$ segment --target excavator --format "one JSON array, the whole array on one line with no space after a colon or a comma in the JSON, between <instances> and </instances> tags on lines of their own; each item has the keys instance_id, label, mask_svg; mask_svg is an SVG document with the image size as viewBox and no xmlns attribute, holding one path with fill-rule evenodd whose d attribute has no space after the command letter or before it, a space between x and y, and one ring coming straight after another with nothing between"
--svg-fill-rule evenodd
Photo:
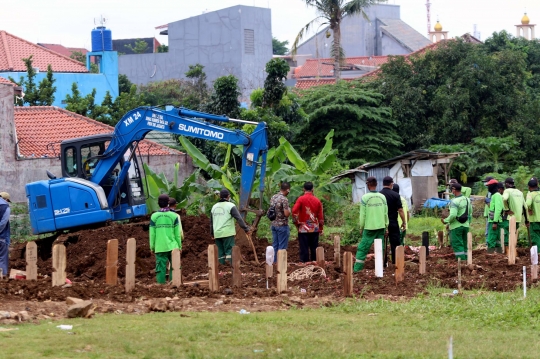
<instances>
[{"instance_id":1,"label":"excavator","mask_svg":"<svg viewBox=\"0 0 540 359\"><path fill-rule=\"evenodd\" d=\"M260 166L259 190L262 197L266 167L266 159L268 148L268 129L265 122L244 121L183 108L168 106L163 109L159 107L139 107L126 113L110 134L101 134L66 140L60 144L60 158L63 177L58 178L47 170L48 180L35 181L26 185L26 192L33 235L98 225L111 221L127 220L146 215L147 211L139 158L136 154L139 142L151 131L156 131L243 146L241 173L241 184L238 207L244 219L248 211L256 214L254 225L255 229L264 212L259 201L259 209L253 209L248 206L258 167ZM231 122L256 125L255 130L251 134L217 125L213 122Z\"/></svg>"}]
</instances>

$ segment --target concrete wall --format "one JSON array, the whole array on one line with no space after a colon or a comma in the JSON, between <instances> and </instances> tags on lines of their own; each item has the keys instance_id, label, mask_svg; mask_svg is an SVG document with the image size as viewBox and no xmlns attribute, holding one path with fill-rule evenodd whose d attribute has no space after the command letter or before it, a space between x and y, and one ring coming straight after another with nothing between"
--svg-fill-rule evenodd
<instances>
[{"instance_id":1,"label":"concrete wall","mask_svg":"<svg viewBox=\"0 0 540 359\"><path fill-rule=\"evenodd\" d=\"M265 76L264 69L266 64L272 57L272 47L271 14L270 9L239 5L232 7L207 13L186 19L170 23L168 28L169 52L165 53L123 55L119 57L119 72L126 75L134 84L146 84L157 81L185 78L184 74L188 71L190 65L203 64L209 83L219 77L231 74L237 77L244 94L250 93L252 89L263 86ZM253 30L253 53L246 53L245 30Z\"/></svg>"},{"instance_id":2,"label":"concrete wall","mask_svg":"<svg viewBox=\"0 0 540 359\"><path fill-rule=\"evenodd\" d=\"M395 55L402 54L405 49L394 40L390 39L383 44L381 38L380 23L376 18L387 19L400 19L400 9L399 5L388 5L380 4L371 6L365 9L370 21L365 20L361 15L349 16L344 18L341 25L342 40L342 45L346 57L367 56ZM332 33L326 26L320 26L318 35L312 35L311 38L303 37L306 41L298 47L297 55L312 55L312 58L317 58L317 47L320 58L327 58L331 57L331 48L333 40L333 35L326 39L326 28ZM395 46L389 46L388 41L394 42ZM317 27L312 29L317 32Z\"/></svg>"},{"instance_id":3,"label":"concrete wall","mask_svg":"<svg viewBox=\"0 0 540 359\"><path fill-rule=\"evenodd\" d=\"M91 93L95 87L96 93L95 103L101 104L107 91L109 91L114 100L118 95L118 57L116 52L109 51L95 54L103 54L102 60L101 73L97 74L89 73L54 73L54 77L55 81L54 85L56 88L54 106L65 108L66 104L62 103L68 94L72 95L72 84L76 82L80 92L83 97ZM18 82L22 76L26 79L26 72L0 72L0 77L6 78L11 77ZM40 69L40 73L36 74L35 81L37 85L46 77L47 73L46 69Z\"/></svg>"},{"instance_id":4,"label":"concrete wall","mask_svg":"<svg viewBox=\"0 0 540 359\"><path fill-rule=\"evenodd\" d=\"M25 185L27 183L47 179L46 169L60 178L61 174L60 159L54 158L16 159L16 145L17 141L16 132L14 127L13 92L14 90L12 86L0 84L0 192L3 191L10 193L12 201L17 202L26 202ZM192 173L194 169L191 158L186 154L159 156L149 156L142 154L141 160L148 164L155 172L159 173L164 172L167 178L171 181L174 179L174 167L175 163L180 163L179 180L181 182Z\"/></svg>"}]
</instances>

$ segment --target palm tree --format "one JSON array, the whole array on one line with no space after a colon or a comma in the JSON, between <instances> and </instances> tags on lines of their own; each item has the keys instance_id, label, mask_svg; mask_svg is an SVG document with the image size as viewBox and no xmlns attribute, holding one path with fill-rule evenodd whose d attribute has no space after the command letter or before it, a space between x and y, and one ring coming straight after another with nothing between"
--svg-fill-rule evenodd
<instances>
[{"instance_id":1,"label":"palm tree","mask_svg":"<svg viewBox=\"0 0 540 359\"><path fill-rule=\"evenodd\" d=\"M341 77L340 68L341 60L344 56L341 44L341 30L340 26L343 18L348 15L354 15L361 14L365 19L370 21L364 9L374 4L384 2L387 0L352 0L348 1L342 0L304 0L307 6L314 7L319 15L302 28L298 34L292 46L292 54L296 56L297 47L304 36L314 25L323 21L320 25L328 25L333 34L333 40L331 53L334 58L334 75L338 81Z\"/></svg>"}]
</instances>

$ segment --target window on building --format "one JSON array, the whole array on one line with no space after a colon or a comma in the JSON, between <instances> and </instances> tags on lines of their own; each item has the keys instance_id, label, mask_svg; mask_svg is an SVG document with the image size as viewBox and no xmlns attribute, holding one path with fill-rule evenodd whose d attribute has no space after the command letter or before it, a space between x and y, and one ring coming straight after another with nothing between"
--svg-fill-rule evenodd
<instances>
[{"instance_id":1,"label":"window on building","mask_svg":"<svg viewBox=\"0 0 540 359\"><path fill-rule=\"evenodd\" d=\"M255 53L254 34L254 30L252 29L244 29L244 42L245 54L253 54Z\"/></svg>"}]
</instances>

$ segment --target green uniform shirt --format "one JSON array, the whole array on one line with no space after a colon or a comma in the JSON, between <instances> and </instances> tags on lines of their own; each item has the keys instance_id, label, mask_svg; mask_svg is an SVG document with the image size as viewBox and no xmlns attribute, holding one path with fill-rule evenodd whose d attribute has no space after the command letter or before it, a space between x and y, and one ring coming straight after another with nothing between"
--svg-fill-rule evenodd
<instances>
[{"instance_id":1,"label":"green uniform shirt","mask_svg":"<svg viewBox=\"0 0 540 359\"><path fill-rule=\"evenodd\" d=\"M516 219L516 223L521 223L523 215L523 207L526 206L523 194L521 191L515 188L506 188L502 196L503 200L504 210L509 210L513 212ZM510 219L511 215L507 218ZM524 209L527 210L527 208Z\"/></svg>"},{"instance_id":2,"label":"green uniform shirt","mask_svg":"<svg viewBox=\"0 0 540 359\"><path fill-rule=\"evenodd\" d=\"M402 208L404 213L404 217L406 221L405 226L405 230L407 230L408 222L408 207L406 199L402 196L400 196L402 205ZM402 222L401 216L398 216L398 223L401 228Z\"/></svg>"},{"instance_id":3,"label":"green uniform shirt","mask_svg":"<svg viewBox=\"0 0 540 359\"><path fill-rule=\"evenodd\" d=\"M389 223L387 202L385 196L375 191L370 191L362 196L360 206L360 230L366 229L367 230L376 230L378 229L387 228Z\"/></svg>"},{"instance_id":4,"label":"green uniform shirt","mask_svg":"<svg viewBox=\"0 0 540 359\"><path fill-rule=\"evenodd\" d=\"M472 217L472 206L470 200L463 195L460 195L455 197L451 200L450 205L450 213L448 217L443 221L447 224L449 224L450 231L459 227L464 227L468 228ZM461 223L456 219L464 214L467 210L468 205L468 219L465 223Z\"/></svg>"},{"instance_id":5,"label":"green uniform shirt","mask_svg":"<svg viewBox=\"0 0 540 359\"><path fill-rule=\"evenodd\" d=\"M498 223L502 221L503 201L502 196L500 193L496 192L496 193L492 194L489 211L490 211L489 222L492 223ZM493 213L493 218L491 218L491 213Z\"/></svg>"},{"instance_id":6,"label":"green uniform shirt","mask_svg":"<svg viewBox=\"0 0 540 359\"><path fill-rule=\"evenodd\" d=\"M231 214L231 209L236 206L232 202L222 201L224 202L219 202L214 205L211 210L212 216L213 233L215 238L220 238L232 236L236 235L234 218Z\"/></svg>"},{"instance_id":7,"label":"green uniform shirt","mask_svg":"<svg viewBox=\"0 0 540 359\"><path fill-rule=\"evenodd\" d=\"M464 197L469 198L470 198L470 194L471 196L472 189L469 187L462 186L461 193Z\"/></svg>"},{"instance_id":8,"label":"green uniform shirt","mask_svg":"<svg viewBox=\"0 0 540 359\"><path fill-rule=\"evenodd\" d=\"M529 212L528 217L529 221L532 222L540 222L540 190L536 190L528 192L527 196L526 201L527 208L531 210L532 212L533 213Z\"/></svg>"},{"instance_id":9,"label":"green uniform shirt","mask_svg":"<svg viewBox=\"0 0 540 359\"><path fill-rule=\"evenodd\" d=\"M165 212L156 212L151 215L149 230L150 238L150 248L152 252L158 253L171 251L174 249L182 249L181 238L182 226L181 228L180 217L174 212L169 211Z\"/></svg>"}]
</instances>

